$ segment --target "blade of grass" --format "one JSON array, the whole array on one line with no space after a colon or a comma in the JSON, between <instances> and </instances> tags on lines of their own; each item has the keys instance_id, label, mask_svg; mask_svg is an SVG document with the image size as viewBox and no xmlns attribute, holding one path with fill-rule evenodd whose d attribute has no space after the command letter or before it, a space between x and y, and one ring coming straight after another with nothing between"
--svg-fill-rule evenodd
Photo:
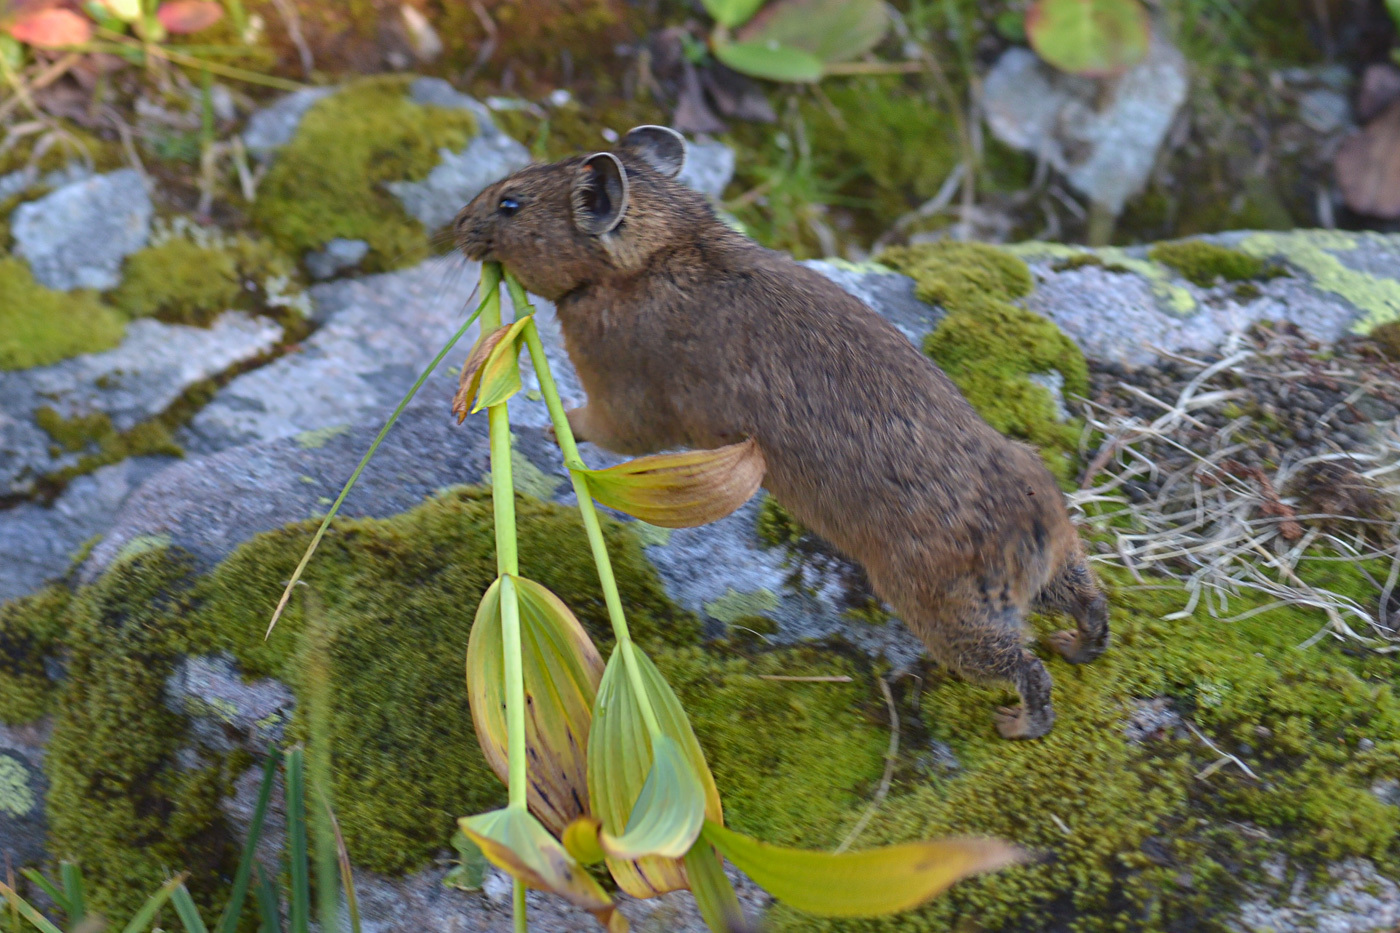
<instances>
[{"instance_id":1,"label":"blade of grass","mask_svg":"<svg viewBox=\"0 0 1400 933\"><path fill-rule=\"evenodd\" d=\"M304 754L302 748L293 748L287 755L285 784L286 788L287 830L290 849L290 872L291 880L289 921L292 933L309 933L310 905L308 852L305 801Z\"/></svg>"},{"instance_id":2,"label":"blade of grass","mask_svg":"<svg viewBox=\"0 0 1400 933\"><path fill-rule=\"evenodd\" d=\"M60 868L61 879L68 904L67 915L69 924L76 924L82 921L86 915L84 889L82 874L77 865L69 862L63 862Z\"/></svg>"},{"instance_id":3,"label":"blade of grass","mask_svg":"<svg viewBox=\"0 0 1400 933\"><path fill-rule=\"evenodd\" d=\"M256 867L255 871L257 877L255 891L260 922L260 933L281 933L282 928L280 907L277 889L271 880L264 875L261 867Z\"/></svg>"},{"instance_id":4,"label":"blade of grass","mask_svg":"<svg viewBox=\"0 0 1400 933\"><path fill-rule=\"evenodd\" d=\"M181 884L172 893L172 902L179 917L187 933L208 933L208 929L199 914L198 910L185 886Z\"/></svg>"},{"instance_id":5,"label":"blade of grass","mask_svg":"<svg viewBox=\"0 0 1400 933\"><path fill-rule=\"evenodd\" d=\"M60 929L41 915L34 907L18 895L16 891L7 884L0 882L0 895L4 896L14 910L35 928L43 933L63 933Z\"/></svg>"},{"instance_id":6,"label":"blade of grass","mask_svg":"<svg viewBox=\"0 0 1400 933\"><path fill-rule=\"evenodd\" d=\"M149 927L159 910L170 898L176 888L182 886L185 878L184 874L171 879L159 890L151 896L123 930L123 933L139 933Z\"/></svg>"},{"instance_id":7,"label":"blade of grass","mask_svg":"<svg viewBox=\"0 0 1400 933\"><path fill-rule=\"evenodd\" d=\"M349 857L338 822L331 807L327 804L327 813L334 835L343 891L347 902L351 933L361 933L361 924L352 868Z\"/></svg>"},{"instance_id":8,"label":"blade of grass","mask_svg":"<svg viewBox=\"0 0 1400 933\"><path fill-rule=\"evenodd\" d=\"M67 899L61 889L35 869L22 869L21 874L38 887L51 899L56 907L66 915L71 915L71 909Z\"/></svg>"},{"instance_id":9,"label":"blade of grass","mask_svg":"<svg viewBox=\"0 0 1400 933\"><path fill-rule=\"evenodd\" d=\"M245 900L255 862L255 855L273 788L276 772L281 760L281 754L276 748L272 748L264 765L263 776L244 848L242 852L226 908L217 926L217 933L235 933Z\"/></svg>"},{"instance_id":10,"label":"blade of grass","mask_svg":"<svg viewBox=\"0 0 1400 933\"><path fill-rule=\"evenodd\" d=\"M488 300L484 299L427 367L397 406L356 468L326 515L286 587L270 621L265 638L270 635L278 619L284 610L296 585L334 517L363 470L406 407L431 374L481 314L487 305ZM494 265L496 280L499 283L499 265L489 264L483 268L482 286L484 291L493 292L494 288L486 289L492 275L488 271Z\"/></svg>"}]
</instances>

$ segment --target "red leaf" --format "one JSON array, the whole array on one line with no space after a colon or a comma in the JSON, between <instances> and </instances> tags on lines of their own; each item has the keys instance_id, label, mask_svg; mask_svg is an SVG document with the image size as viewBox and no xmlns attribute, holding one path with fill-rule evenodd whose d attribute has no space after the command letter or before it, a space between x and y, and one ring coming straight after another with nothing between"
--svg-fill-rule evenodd
<instances>
[{"instance_id":1,"label":"red leaf","mask_svg":"<svg viewBox=\"0 0 1400 933\"><path fill-rule=\"evenodd\" d=\"M92 22L74 12L64 9L43 9L20 17L8 26L8 32L14 39L32 46L43 48L58 48L83 45L91 39L93 31Z\"/></svg>"},{"instance_id":2,"label":"red leaf","mask_svg":"<svg viewBox=\"0 0 1400 933\"><path fill-rule=\"evenodd\" d=\"M224 16L221 4L207 0L174 0L163 4L157 9L156 17L168 32L176 34L186 34L201 31L218 22Z\"/></svg>"}]
</instances>

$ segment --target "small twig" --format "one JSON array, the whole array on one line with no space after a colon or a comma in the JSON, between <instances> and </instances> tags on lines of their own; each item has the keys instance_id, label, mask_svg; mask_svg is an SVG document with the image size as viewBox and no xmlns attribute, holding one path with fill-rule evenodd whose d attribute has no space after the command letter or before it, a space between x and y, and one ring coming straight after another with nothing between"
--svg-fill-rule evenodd
<instances>
[{"instance_id":1,"label":"small twig","mask_svg":"<svg viewBox=\"0 0 1400 933\"><path fill-rule=\"evenodd\" d=\"M886 766L880 783L874 796L858 821L835 851L836 854L844 853L866 827L884 801L890 790L900 742L900 726L897 708L890 688L884 677L878 677L877 681L885 700L890 718L891 736L886 755Z\"/></svg>"},{"instance_id":2,"label":"small twig","mask_svg":"<svg viewBox=\"0 0 1400 933\"><path fill-rule=\"evenodd\" d=\"M783 675L756 675L758 679L783 682L841 683L850 683L854 681L850 676L840 675L831 675L821 676L817 675L807 676Z\"/></svg>"}]
</instances>

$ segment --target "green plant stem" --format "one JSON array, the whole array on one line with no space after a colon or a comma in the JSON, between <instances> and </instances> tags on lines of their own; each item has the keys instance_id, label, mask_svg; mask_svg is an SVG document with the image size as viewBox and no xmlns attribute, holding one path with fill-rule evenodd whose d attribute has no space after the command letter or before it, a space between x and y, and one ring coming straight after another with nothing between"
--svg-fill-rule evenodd
<instances>
[{"instance_id":1,"label":"green plant stem","mask_svg":"<svg viewBox=\"0 0 1400 933\"><path fill-rule=\"evenodd\" d=\"M595 505L588 486L586 467L580 456L534 320L524 328L524 336L566 465L569 471L604 596L610 619L631 685L650 736L654 739L663 734L657 716L646 691L621 602L620 596ZM506 281L517 309L530 307L522 287L509 275Z\"/></svg>"},{"instance_id":2,"label":"green plant stem","mask_svg":"<svg viewBox=\"0 0 1400 933\"><path fill-rule=\"evenodd\" d=\"M498 573L501 577L501 612L506 690L508 789L508 807L528 809L528 783L522 649L518 601L513 577L519 573L514 494L511 458L511 439L507 404L503 402L488 408L493 507L496 536ZM500 294L501 268L497 262L483 265L482 286L483 290L482 334L489 333L502 326ZM516 933L526 933L528 926L524 883L517 878L513 880L513 919ZM516 314L521 313L521 306L516 302Z\"/></svg>"}]
</instances>

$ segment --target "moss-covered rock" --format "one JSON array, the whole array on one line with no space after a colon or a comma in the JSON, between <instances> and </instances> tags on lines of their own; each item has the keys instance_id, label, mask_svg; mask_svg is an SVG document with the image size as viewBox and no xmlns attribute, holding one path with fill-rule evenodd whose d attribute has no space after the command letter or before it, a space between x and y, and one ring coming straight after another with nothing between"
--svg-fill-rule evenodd
<instances>
[{"instance_id":1,"label":"moss-covered rock","mask_svg":"<svg viewBox=\"0 0 1400 933\"><path fill-rule=\"evenodd\" d=\"M418 105L407 98L409 76L381 76L355 81L333 95L319 101L306 113L293 140L279 151L253 207L253 221L281 247L297 255L320 247L333 238L361 239L371 244L362 269L379 271L419 261L429 254L427 230L405 212L396 197L384 187L388 181L420 181L437 165L442 148L462 150L477 131L475 121L469 111Z\"/></svg>"},{"instance_id":2,"label":"moss-covered rock","mask_svg":"<svg viewBox=\"0 0 1400 933\"><path fill-rule=\"evenodd\" d=\"M0 604L0 723L14 725L33 721L49 711L55 688L47 675L45 664L47 659L55 655L62 633L64 613L70 600L70 593L62 587L54 586L20 599Z\"/></svg>"},{"instance_id":3,"label":"moss-covered rock","mask_svg":"<svg viewBox=\"0 0 1400 933\"><path fill-rule=\"evenodd\" d=\"M130 318L151 317L174 323L208 326L218 315L229 309L262 310L269 295L279 296L296 274L294 263L268 242L240 235L226 237L207 235L195 238L171 232L127 259L121 284L110 295L112 303Z\"/></svg>"},{"instance_id":4,"label":"moss-covered rock","mask_svg":"<svg viewBox=\"0 0 1400 933\"><path fill-rule=\"evenodd\" d=\"M986 710L1004 691L946 679L928 689L921 704L925 725L958 759L961 769L899 788L876 817L865 843L967 833L999 835L1045 854L1043 862L958 885L950 894L917 913L877 922L822 921L779 909L778 930L940 931L965 928L992 931L1222 930L1246 884L1260 879L1264 860L1279 853L1311 866L1353 854L1376 859L1384 871L1400 870L1400 807L1385 804L1368 789L1400 760L1400 701L1394 689L1400 663L1375 655L1361 660L1322 646L1301 653L1295 647L1317 624L1295 610L1274 610L1228 626L1201 610L1186 619L1167 620L1185 598L1181 590L1131 587L1126 575L1110 574L1115 647L1095 664L1076 668L1052 658L1058 718L1052 734L1034 743L1005 743L986 727ZM1229 763L1202 777L1202 770L1222 758L1181 725L1136 741L1124 729L1140 698L1168 697L1175 712L1223 749L1247 762L1259 781Z\"/></svg>"},{"instance_id":5,"label":"moss-covered rock","mask_svg":"<svg viewBox=\"0 0 1400 933\"><path fill-rule=\"evenodd\" d=\"M66 293L48 289L35 281L27 264L19 258L0 256L0 370L20 369L51 364L75 355L111 349L121 340L125 323L122 316L89 291Z\"/></svg>"},{"instance_id":6,"label":"moss-covered rock","mask_svg":"<svg viewBox=\"0 0 1400 933\"><path fill-rule=\"evenodd\" d=\"M117 565L98 583L77 595L66 615L67 674L60 693L53 734L46 749L45 766L50 784L47 800L50 854L82 866L88 883L89 907L113 917L130 916L174 868L191 872L190 886L197 900L209 904L218 898L220 882L231 873L233 848L218 802L231 788L222 758L189 745L185 719L166 706L165 685L180 657L198 648L189 627L188 568L164 551L150 551Z\"/></svg>"},{"instance_id":7,"label":"moss-covered rock","mask_svg":"<svg viewBox=\"0 0 1400 933\"><path fill-rule=\"evenodd\" d=\"M974 408L997 430L1036 445L1054 475L1064 484L1071 480L1076 469L1080 425L1075 419L1062 420L1055 395L1032 376L1059 373L1065 397L1084 396L1088 388L1087 365L1079 348L1050 321L1012 302L1030 292L1033 282L1028 267L1019 257L985 244L945 241L887 250L880 259L915 279L918 297L943 306L949 314L926 339L924 349L962 391Z\"/></svg>"},{"instance_id":8,"label":"moss-covered rock","mask_svg":"<svg viewBox=\"0 0 1400 933\"><path fill-rule=\"evenodd\" d=\"M1230 282L1241 282L1280 274L1281 270L1257 256L1204 240L1184 240L1156 244L1148 252L1149 258L1168 266L1199 287L1210 287L1221 279Z\"/></svg>"},{"instance_id":9,"label":"moss-covered rock","mask_svg":"<svg viewBox=\"0 0 1400 933\"><path fill-rule=\"evenodd\" d=\"M119 431L105 412L65 417L50 406L41 406L35 413L36 423L55 441L50 453L56 457L65 452L82 454L77 463L45 478L44 487L57 490L76 476L88 474L102 466L137 456L183 456L184 452L171 433L172 427L185 419L163 416L134 426L126 431ZM178 407L172 407L171 412L179 411Z\"/></svg>"}]
</instances>

